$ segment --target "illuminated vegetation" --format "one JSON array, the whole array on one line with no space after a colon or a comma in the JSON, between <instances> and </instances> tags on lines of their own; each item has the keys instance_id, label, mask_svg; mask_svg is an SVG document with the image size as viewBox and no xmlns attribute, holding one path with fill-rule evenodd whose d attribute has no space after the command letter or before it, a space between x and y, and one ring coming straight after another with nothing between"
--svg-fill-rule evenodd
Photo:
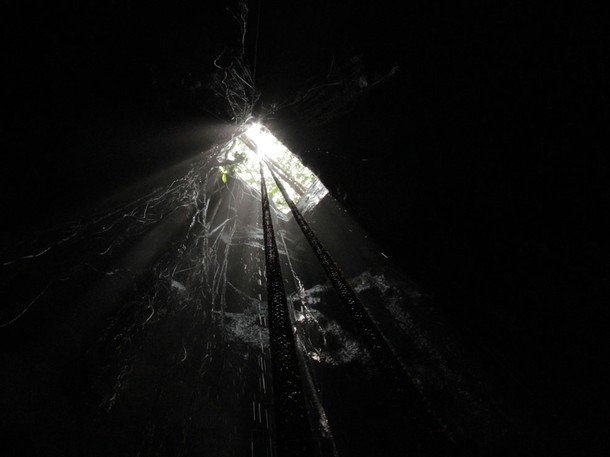
<instances>
[{"instance_id":1,"label":"illuminated vegetation","mask_svg":"<svg viewBox=\"0 0 610 457\"><path fill-rule=\"evenodd\" d=\"M254 188L259 189L260 185L259 166L259 155L253 148L257 149L262 156L274 169L275 174L283 181L290 197L297 202L318 179L313 172L303 165L299 159L270 133L265 127L256 124L235 140L228 148L221 170L223 177L233 177L238 178ZM269 197L277 209L286 214L290 211L279 190L265 166L265 171Z\"/></svg>"}]
</instances>

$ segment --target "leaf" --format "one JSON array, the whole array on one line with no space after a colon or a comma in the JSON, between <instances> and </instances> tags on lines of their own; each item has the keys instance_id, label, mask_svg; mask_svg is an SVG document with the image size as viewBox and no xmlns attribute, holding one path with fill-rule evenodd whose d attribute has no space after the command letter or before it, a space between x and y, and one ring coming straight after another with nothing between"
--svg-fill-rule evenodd
<instances>
[{"instance_id":1,"label":"leaf","mask_svg":"<svg viewBox=\"0 0 610 457\"><path fill-rule=\"evenodd\" d=\"M227 173L223 173L221 178L223 183L226 184L228 182L228 178Z\"/></svg>"}]
</instances>

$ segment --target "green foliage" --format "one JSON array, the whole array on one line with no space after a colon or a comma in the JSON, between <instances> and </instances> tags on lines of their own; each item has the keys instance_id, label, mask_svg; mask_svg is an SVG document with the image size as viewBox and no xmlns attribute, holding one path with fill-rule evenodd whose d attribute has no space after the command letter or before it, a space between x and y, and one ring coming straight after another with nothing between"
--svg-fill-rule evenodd
<instances>
[{"instance_id":1,"label":"green foliage","mask_svg":"<svg viewBox=\"0 0 610 457\"><path fill-rule=\"evenodd\" d=\"M227 182L228 176L239 178L247 184L256 189L260 189L260 179L259 160L255 152L253 151L241 141L236 141L226 155L227 161L220 167L223 183ZM307 168L301 162L298 158L276 140L276 150L271 159L278 166L287 173L306 191L318 178ZM269 174L265 172L269 198L280 211L287 213L289 209L279 189ZM285 182L284 186L290 197L296 202L300 197L297 191L292 188L289 183Z\"/></svg>"}]
</instances>

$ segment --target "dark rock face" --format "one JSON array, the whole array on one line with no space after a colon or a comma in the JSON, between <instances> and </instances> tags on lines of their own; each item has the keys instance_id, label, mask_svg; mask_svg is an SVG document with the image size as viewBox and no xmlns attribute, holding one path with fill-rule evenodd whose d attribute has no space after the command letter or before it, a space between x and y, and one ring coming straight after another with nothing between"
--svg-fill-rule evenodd
<instances>
[{"instance_id":1,"label":"dark rock face","mask_svg":"<svg viewBox=\"0 0 610 457\"><path fill-rule=\"evenodd\" d=\"M558 12L549 16L540 11L515 8L468 10L419 6L406 16L390 10L371 15L377 20L354 22L362 27L362 55L365 76L387 74L396 63L398 71L381 84L364 88L346 112L320 125L308 104L310 98L286 108L271 121L275 133L318 174L330 191L403 270L434 297L435 306L446 314L464 338L485 349L531 392L532 399L583 440L599 444L603 411L598 400L605 390L602 371L596 359L604 331L597 320L607 293L608 271L602 259L604 219L592 209L604 207L606 160L600 157L598 122L588 116L599 108L594 89L603 72L596 71L600 48L589 44L600 25L586 12L569 21ZM346 98L354 78L344 75ZM574 33L570 39L560 31L568 28Z\"/></svg>"}]
</instances>

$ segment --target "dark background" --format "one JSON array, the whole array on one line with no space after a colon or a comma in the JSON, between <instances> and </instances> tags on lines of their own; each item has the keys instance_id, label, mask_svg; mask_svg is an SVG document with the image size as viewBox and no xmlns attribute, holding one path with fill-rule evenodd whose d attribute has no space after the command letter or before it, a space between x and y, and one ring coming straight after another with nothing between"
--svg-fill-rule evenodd
<instances>
[{"instance_id":1,"label":"dark background","mask_svg":"<svg viewBox=\"0 0 610 457\"><path fill-rule=\"evenodd\" d=\"M251 2L245 57L253 63L258 12L261 4L256 81L262 96L256 111L265 114L271 104L289 102L313 85L328 82L334 68L346 69L343 84L324 89L319 106L296 102L270 116L267 123L282 140L310 166L397 265L429 292L434 302L465 338L491 354L553 418L596 447L600 440L606 408L604 369L605 328L603 315L608 278L604 220L608 207L606 151L601 143L601 114L607 110L607 93L599 88L608 75L606 35L599 12L579 7L486 4L431 5L427 2L375 3L360 6L347 2L269 2ZM239 26L221 3L173 2L140 5L124 2L66 2L41 9L20 7L3 15L3 96L2 237L5 244L77 214L128 185L203 151L230 130L224 103L208 89L215 71L212 61L224 48L238 45ZM393 76L373 87L372 83L393 70Z\"/></svg>"}]
</instances>

